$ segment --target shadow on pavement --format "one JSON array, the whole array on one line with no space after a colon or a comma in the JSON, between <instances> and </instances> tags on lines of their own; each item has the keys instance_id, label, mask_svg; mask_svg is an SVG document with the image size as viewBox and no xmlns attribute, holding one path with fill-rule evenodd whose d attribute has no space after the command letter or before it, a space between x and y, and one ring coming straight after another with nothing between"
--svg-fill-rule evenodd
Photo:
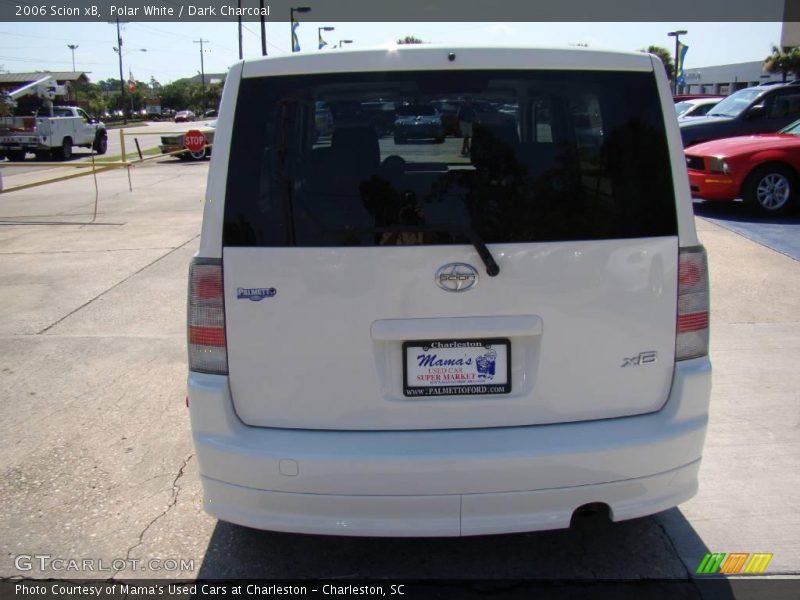
<instances>
[{"instance_id":1,"label":"shadow on pavement","mask_svg":"<svg viewBox=\"0 0 800 600\"><path fill-rule=\"evenodd\" d=\"M161 165L180 166L200 166L209 162L209 158L198 160L188 160L180 159L176 157L164 157L158 160L153 160L150 162Z\"/></svg>"},{"instance_id":2,"label":"shadow on pavement","mask_svg":"<svg viewBox=\"0 0 800 600\"><path fill-rule=\"evenodd\" d=\"M793 214L781 217L765 215L760 213L741 202L694 202L694 209L695 215L736 233L764 246L797 260L800 260L800 214Z\"/></svg>"},{"instance_id":3,"label":"shadow on pavement","mask_svg":"<svg viewBox=\"0 0 800 600\"><path fill-rule=\"evenodd\" d=\"M649 597L655 589L657 597L686 598L702 598L692 574L698 564L684 565L673 539L677 539L687 555L703 557L708 549L677 508L655 516L612 524L598 516L565 530L518 534L455 538L362 538L308 535L261 531L218 521L198 575L201 579L313 579L337 580L372 579L415 580L442 590L444 597L465 598L480 597L480 588L488 583L498 587L491 597L514 598L517 591L547 590L547 597L573 597L577 590L583 598L589 582L607 580L600 589L610 597L641 598L644 579ZM717 579L714 598L733 598L720 583ZM445 593L448 588L457 595Z\"/></svg>"},{"instance_id":4,"label":"shadow on pavement","mask_svg":"<svg viewBox=\"0 0 800 600\"><path fill-rule=\"evenodd\" d=\"M693 204L695 216L738 223L769 224L800 224L800 212L785 216L772 216L764 214L741 201L699 201L695 200Z\"/></svg>"}]
</instances>

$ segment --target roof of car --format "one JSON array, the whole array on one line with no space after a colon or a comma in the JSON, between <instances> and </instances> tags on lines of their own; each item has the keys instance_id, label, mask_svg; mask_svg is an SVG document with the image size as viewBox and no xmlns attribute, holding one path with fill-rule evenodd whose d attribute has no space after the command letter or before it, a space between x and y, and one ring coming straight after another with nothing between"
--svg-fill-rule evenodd
<instances>
[{"instance_id":1,"label":"roof of car","mask_svg":"<svg viewBox=\"0 0 800 600\"><path fill-rule=\"evenodd\" d=\"M783 89L787 87L792 87L800 85L798 82L793 81L791 82L785 82L787 83L779 82L768 85L761 84L756 86L747 87L737 91L749 90L753 90L766 93L772 90L779 89Z\"/></svg>"},{"instance_id":2,"label":"roof of car","mask_svg":"<svg viewBox=\"0 0 800 600\"><path fill-rule=\"evenodd\" d=\"M692 98L686 99L681 101L681 103L688 103L694 105L700 105L705 104L716 103L722 100L725 96L713 96L715 97Z\"/></svg>"},{"instance_id":3,"label":"roof of car","mask_svg":"<svg viewBox=\"0 0 800 600\"><path fill-rule=\"evenodd\" d=\"M249 59L244 61L242 74L244 78L267 76L344 72L400 70L477 69L549 69L653 71L653 57L647 53L610 51L574 47L564 48L521 46L450 46L427 44L417 44L353 50L347 49L334 52L296 53L292 55Z\"/></svg>"}]
</instances>

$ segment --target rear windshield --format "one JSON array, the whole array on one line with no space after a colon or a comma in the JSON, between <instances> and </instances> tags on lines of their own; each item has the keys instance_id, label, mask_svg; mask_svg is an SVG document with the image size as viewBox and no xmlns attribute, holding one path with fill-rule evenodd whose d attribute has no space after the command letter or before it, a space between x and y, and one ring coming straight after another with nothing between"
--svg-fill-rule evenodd
<instances>
[{"instance_id":1,"label":"rear windshield","mask_svg":"<svg viewBox=\"0 0 800 600\"><path fill-rule=\"evenodd\" d=\"M243 79L240 88L228 170L223 244L229 246L355 246L466 243L475 234L488 243L613 239L677 235L677 228L670 162L659 98L652 73L521 71L483 71L326 74ZM408 121L403 114L436 114L436 106L458 107L467 102L476 107L471 124L460 123L457 110L446 110L437 121ZM319 107L330 107L329 115L321 119Z\"/></svg>"}]
</instances>

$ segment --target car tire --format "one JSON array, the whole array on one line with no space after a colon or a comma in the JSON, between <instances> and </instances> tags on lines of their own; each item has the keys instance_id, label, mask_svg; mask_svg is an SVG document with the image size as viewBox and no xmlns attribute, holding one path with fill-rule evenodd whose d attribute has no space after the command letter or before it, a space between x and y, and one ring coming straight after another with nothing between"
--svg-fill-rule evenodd
<instances>
[{"instance_id":1,"label":"car tire","mask_svg":"<svg viewBox=\"0 0 800 600\"><path fill-rule=\"evenodd\" d=\"M53 148L52 151L53 158L56 160L63 161L69 160L72 156L72 139L69 137L65 137L62 142L62 145L58 148Z\"/></svg>"},{"instance_id":2,"label":"car tire","mask_svg":"<svg viewBox=\"0 0 800 600\"><path fill-rule=\"evenodd\" d=\"M102 155L106 153L108 144L107 135L103 132L98 132L93 143L92 148L97 155Z\"/></svg>"},{"instance_id":3,"label":"car tire","mask_svg":"<svg viewBox=\"0 0 800 600\"><path fill-rule=\"evenodd\" d=\"M22 150L11 150L7 152L7 157L9 161L16 162L21 162L25 160L26 152Z\"/></svg>"},{"instance_id":4,"label":"car tire","mask_svg":"<svg viewBox=\"0 0 800 600\"><path fill-rule=\"evenodd\" d=\"M188 152L186 153L189 159L196 161L200 161L205 159L207 155L207 148L204 148L199 151L195 152Z\"/></svg>"},{"instance_id":5,"label":"car tire","mask_svg":"<svg viewBox=\"0 0 800 600\"><path fill-rule=\"evenodd\" d=\"M789 213L796 205L798 193L798 176L793 170L783 164L774 164L759 167L749 174L743 186L743 197L746 203L760 210L763 214L776 215L783 215Z\"/></svg>"}]
</instances>

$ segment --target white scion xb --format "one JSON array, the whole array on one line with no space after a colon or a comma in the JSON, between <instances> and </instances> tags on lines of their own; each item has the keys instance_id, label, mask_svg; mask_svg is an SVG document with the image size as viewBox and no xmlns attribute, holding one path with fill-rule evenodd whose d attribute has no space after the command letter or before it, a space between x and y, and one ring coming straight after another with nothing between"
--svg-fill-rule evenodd
<instances>
[{"instance_id":1,"label":"white scion xb","mask_svg":"<svg viewBox=\"0 0 800 600\"><path fill-rule=\"evenodd\" d=\"M456 536L561 528L584 506L605 506L614 521L670 509L695 493L708 416L711 370L708 353L709 294L705 253L697 239L682 148L666 75L658 59L646 54L527 48L442 48L426 46L257 59L233 65L226 80L208 181L200 247L190 269L188 320L190 415L207 511L220 519L262 529L323 534L391 536ZM390 127L404 106L446 103L459 107L448 118L470 120L471 127L447 126L448 137L396 144ZM318 130L317 107L328 107L332 122Z\"/></svg>"}]
</instances>

